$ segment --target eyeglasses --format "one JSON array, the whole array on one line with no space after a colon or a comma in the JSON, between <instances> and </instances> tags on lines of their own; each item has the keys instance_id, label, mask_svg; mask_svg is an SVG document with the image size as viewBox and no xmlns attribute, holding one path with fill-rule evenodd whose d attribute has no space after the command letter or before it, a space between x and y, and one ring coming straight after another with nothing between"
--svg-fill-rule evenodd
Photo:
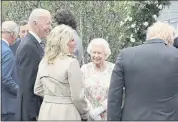
<instances>
[{"instance_id":1,"label":"eyeglasses","mask_svg":"<svg viewBox=\"0 0 178 122\"><path fill-rule=\"evenodd\" d=\"M12 36L16 35L15 36L19 35L15 32L5 31L2 30L1 32L4 33L8 33L12 35Z\"/></svg>"}]
</instances>

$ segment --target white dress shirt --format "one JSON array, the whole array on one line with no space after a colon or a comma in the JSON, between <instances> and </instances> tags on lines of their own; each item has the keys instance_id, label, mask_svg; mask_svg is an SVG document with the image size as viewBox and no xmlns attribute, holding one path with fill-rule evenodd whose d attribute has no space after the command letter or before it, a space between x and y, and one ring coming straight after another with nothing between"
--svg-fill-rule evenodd
<instances>
[{"instance_id":1,"label":"white dress shirt","mask_svg":"<svg viewBox=\"0 0 178 122\"><path fill-rule=\"evenodd\" d=\"M36 38L39 43L41 43L41 38L40 40L39 36L37 36L34 32L30 31L28 32L30 33Z\"/></svg>"}]
</instances>

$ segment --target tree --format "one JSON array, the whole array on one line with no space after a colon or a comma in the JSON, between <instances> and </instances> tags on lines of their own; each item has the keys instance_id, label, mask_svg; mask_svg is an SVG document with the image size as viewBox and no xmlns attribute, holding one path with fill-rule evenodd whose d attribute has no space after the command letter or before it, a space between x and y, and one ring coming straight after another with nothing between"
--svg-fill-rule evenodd
<instances>
[{"instance_id":1,"label":"tree","mask_svg":"<svg viewBox=\"0 0 178 122\"><path fill-rule=\"evenodd\" d=\"M18 22L24 19L28 20L31 11L36 8L40 7L46 9L50 11L53 17L55 13L58 9L63 9L70 10L74 15L77 21L78 26L77 30L83 42L84 48L85 61L86 63L90 61L90 57L86 51L88 45L91 40L98 37L106 39L109 42L112 53L108 60L114 63L118 54L121 49L130 46L134 46L142 43L145 39L145 32L147 29L147 27L157 20L154 19L159 16L159 13L165 6L171 3L168 1L157 0L155 1L2 1L2 21L9 20L13 20ZM56 24L53 19L53 28Z\"/></svg>"},{"instance_id":2,"label":"tree","mask_svg":"<svg viewBox=\"0 0 178 122\"><path fill-rule=\"evenodd\" d=\"M124 42L123 44L122 42L121 49L126 47L138 45L143 43L146 39L146 32L147 28L155 22L156 22L156 19L159 15L161 10L165 8L165 6L171 5L169 0L161 1L163 0L156 0L154 1L135 1L131 8L131 12L129 13L127 18L120 23L121 25L124 29L122 33L122 35L123 35L121 39L125 41Z\"/></svg>"}]
</instances>

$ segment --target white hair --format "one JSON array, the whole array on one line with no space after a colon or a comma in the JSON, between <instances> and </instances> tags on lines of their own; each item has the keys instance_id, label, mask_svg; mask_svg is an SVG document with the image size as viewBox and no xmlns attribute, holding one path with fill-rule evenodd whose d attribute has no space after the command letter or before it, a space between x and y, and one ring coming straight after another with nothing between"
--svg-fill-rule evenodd
<instances>
[{"instance_id":1,"label":"white hair","mask_svg":"<svg viewBox=\"0 0 178 122\"><path fill-rule=\"evenodd\" d=\"M96 38L92 40L91 41L88 46L87 51L91 56L91 53L93 45L103 45L105 49L103 50L105 50L106 58L106 59L110 56L111 52L109 44L105 39L101 38Z\"/></svg>"},{"instance_id":2,"label":"white hair","mask_svg":"<svg viewBox=\"0 0 178 122\"><path fill-rule=\"evenodd\" d=\"M18 35L19 29L18 30L18 25L13 21L6 21L2 23L2 27L1 31L3 32L7 32L14 33L17 35Z\"/></svg>"},{"instance_id":3,"label":"white hair","mask_svg":"<svg viewBox=\"0 0 178 122\"><path fill-rule=\"evenodd\" d=\"M172 45L173 43L173 42L175 31L174 27L169 24L165 22L158 21L156 22L151 26L148 28L147 33L147 37L146 35L147 40L154 39L152 38L157 38L164 39L162 40L169 42L167 43Z\"/></svg>"},{"instance_id":4,"label":"white hair","mask_svg":"<svg viewBox=\"0 0 178 122\"><path fill-rule=\"evenodd\" d=\"M50 12L48 10L39 8L37 8L33 10L30 15L29 18L28 22L30 26L34 21L38 21L39 18L46 15L50 15Z\"/></svg>"}]
</instances>

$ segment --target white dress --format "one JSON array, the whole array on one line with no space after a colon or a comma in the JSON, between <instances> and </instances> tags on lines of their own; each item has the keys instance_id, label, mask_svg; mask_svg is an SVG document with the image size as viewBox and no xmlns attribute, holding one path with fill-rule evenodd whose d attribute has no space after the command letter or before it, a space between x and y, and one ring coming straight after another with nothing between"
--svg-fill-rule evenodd
<instances>
[{"instance_id":1,"label":"white dress","mask_svg":"<svg viewBox=\"0 0 178 122\"><path fill-rule=\"evenodd\" d=\"M106 110L107 104L107 96L110 82L111 76L114 66L114 64L109 62L105 62L106 64L106 68L103 72L99 72L94 69L94 64L95 63L91 62L90 63L83 65L81 69L83 73L84 77L85 85L85 93L88 100L91 105L91 109L94 109L98 107L103 106ZM100 115L103 120L106 120L106 113Z\"/></svg>"}]
</instances>

